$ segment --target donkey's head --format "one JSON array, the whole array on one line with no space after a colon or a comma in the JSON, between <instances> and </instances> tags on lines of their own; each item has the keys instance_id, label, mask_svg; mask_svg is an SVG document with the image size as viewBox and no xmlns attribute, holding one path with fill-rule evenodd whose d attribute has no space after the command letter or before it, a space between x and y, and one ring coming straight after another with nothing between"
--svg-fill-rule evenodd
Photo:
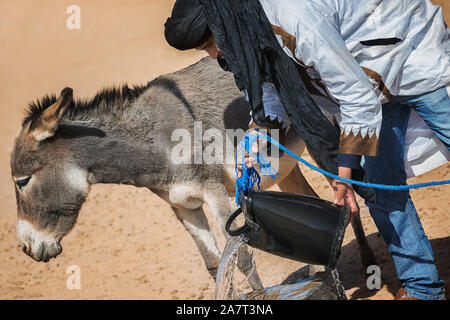
<instances>
[{"instance_id":1,"label":"donkey's head","mask_svg":"<svg viewBox=\"0 0 450 320\"><path fill-rule=\"evenodd\" d=\"M60 254L62 250L60 243L61 239L69 232L74 225L79 211L88 191L87 173L78 166L66 148L62 140L58 138L57 130L64 115L71 104L73 104L72 89L66 88L61 93L59 98L50 98L42 105L31 107L29 116L24 121L21 133L16 139L11 157L11 171L15 186L18 218L17 223L18 238L23 247L23 251L37 261L46 261Z\"/></svg>"}]
</instances>

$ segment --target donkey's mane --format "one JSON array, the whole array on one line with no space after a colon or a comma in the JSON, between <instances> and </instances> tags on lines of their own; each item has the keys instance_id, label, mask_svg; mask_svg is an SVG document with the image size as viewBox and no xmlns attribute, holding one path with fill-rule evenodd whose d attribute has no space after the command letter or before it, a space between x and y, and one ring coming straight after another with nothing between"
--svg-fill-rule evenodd
<instances>
[{"instance_id":1,"label":"donkey's mane","mask_svg":"<svg viewBox=\"0 0 450 320\"><path fill-rule=\"evenodd\" d=\"M142 93L148 89L153 81L144 86L140 85L129 88L127 84L120 87L112 87L103 89L96 94L91 100L74 100L69 107L66 114L70 119L82 113L88 113L93 110L99 108L99 106L108 106L111 108L115 108L124 104L119 102L132 102L139 97ZM22 126L23 126L39 117L45 110L57 101L57 97L55 94L51 94L30 103L26 112L26 115L22 122ZM105 113L112 110L104 109Z\"/></svg>"}]
</instances>

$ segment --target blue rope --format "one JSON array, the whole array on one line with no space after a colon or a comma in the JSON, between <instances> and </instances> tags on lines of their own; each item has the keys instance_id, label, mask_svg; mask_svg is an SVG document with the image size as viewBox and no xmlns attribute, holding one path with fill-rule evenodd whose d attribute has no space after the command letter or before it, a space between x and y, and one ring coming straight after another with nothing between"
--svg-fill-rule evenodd
<instances>
[{"instance_id":1,"label":"blue rope","mask_svg":"<svg viewBox=\"0 0 450 320\"><path fill-rule=\"evenodd\" d=\"M242 157L242 169L243 173L242 177L236 180L236 202L239 206L238 197L241 191L245 193L248 190L252 190L256 181L258 190L260 191L261 187L260 183L261 179L254 167L247 168L244 161L245 157L245 150L253 157L255 158L260 166L262 175L270 175L274 180L279 174L275 172L268 161L259 153L255 155L251 152L250 147L258 138L264 139L278 148L312 169L334 179L360 186L378 189L400 191L440 185L450 184L450 180L432 182L407 185L388 185L369 183L343 178L319 168L308 162L268 136L259 133L255 134L246 134L238 147ZM236 174L237 176L237 161L235 165ZM235 159L237 159L237 151Z\"/></svg>"},{"instance_id":2,"label":"blue rope","mask_svg":"<svg viewBox=\"0 0 450 320\"><path fill-rule=\"evenodd\" d=\"M243 150L249 150L250 147L257 138L246 135L239 145L237 149L241 150L241 163L243 163L242 169L243 173L242 177L236 180L236 190L235 197L236 203L239 207L239 201L238 201L240 193L242 192L246 194L248 190L253 190L254 186L257 185L257 190L261 191L261 180L260 176L254 167L247 168L244 161L245 157ZM252 156L255 157L260 165L262 175L271 175L273 179L279 174L275 172L268 161L259 153L255 155L249 151ZM237 170L237 152L235 156L235 166L236 178L238 173Z\"/></svg>"}]
</instances>

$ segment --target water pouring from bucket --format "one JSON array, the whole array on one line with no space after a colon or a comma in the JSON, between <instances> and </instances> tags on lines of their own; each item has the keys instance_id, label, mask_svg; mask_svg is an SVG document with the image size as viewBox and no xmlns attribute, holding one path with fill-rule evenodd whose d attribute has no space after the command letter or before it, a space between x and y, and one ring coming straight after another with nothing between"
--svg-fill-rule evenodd
<instances>
[{"instance_id":1,"label":"water pouring from bucket","mask_svg":"<svg viewBox=\"0 0 450 320\"><path fill-rule=\"evenodd\" d=\"M241 274L235 272L240 249L247 249L246 241L244 236L238 236L229 238L223 251L222 257L217 276L215 296L215 300L347 300L345 291L339 279L339 275L336 269L331 269L325 268L324 271L315 273L312 276L309 272L309 266L304 266L293 272L279 284L259 290L251 290L247 282L247 278L243 279ZM252 260L254 259L255 249L249 250L252 256ZM254 260L252 269L255 268Z\"/></svg>"},{"instance_id":2,"label":"water pouring from bucket","mask_svg":"<svg viewBox=\"0 0 450 320\"><path fill-rule=\"evenodd\" d=\"M241 249L248 251L251 257L252 263L252 271L255 270L254 255L254 249L249 250L245 242L246 241L244 236L236 236L228 239L224 249L223 250L221 260L217 274L215 296L215 300L235 300L244 294L244 290L246 289L247 279L236 279L235 274L238 258Z\"/></svg>"}]
</instances>

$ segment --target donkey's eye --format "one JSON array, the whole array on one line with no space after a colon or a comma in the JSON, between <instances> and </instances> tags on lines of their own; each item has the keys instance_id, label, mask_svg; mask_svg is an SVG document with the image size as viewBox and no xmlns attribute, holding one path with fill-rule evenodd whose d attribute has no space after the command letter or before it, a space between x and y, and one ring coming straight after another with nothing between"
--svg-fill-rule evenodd
<instances>
[{"instance_id":1,"label":"donkey's eye","mask_svg":"<svg viewBox=\"0 0 450 320\"><path fill-rule=\"evenodd\" d=\"M29 182L31 178L31 177L32 176L16 180L16 183L20 191L21 190L22 192L22 188L24 188Z\"/></svg>"}]
</instances>

